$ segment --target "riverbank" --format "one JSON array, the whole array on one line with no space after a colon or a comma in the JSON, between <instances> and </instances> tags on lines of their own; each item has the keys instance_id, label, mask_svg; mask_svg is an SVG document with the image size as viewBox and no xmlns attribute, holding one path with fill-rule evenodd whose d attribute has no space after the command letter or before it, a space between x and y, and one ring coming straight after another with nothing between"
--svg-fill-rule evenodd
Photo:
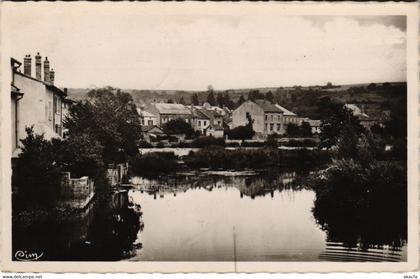
<instances>
[{"instance_id":1,"label":"riverbank","mask_svg":"<svg viewBox=\"0 0 420 279\"><path fill-rule=\"evenodd\" d=\"M285 168L292 167L302 169L315 166L319 167L328 164L331 159L331 151L314 149L310 150L305 148L286 150L273 147L253 148L236 148L232 149L219 146L212 146L199 149L180 150L165 152L149 152L138 155L135 159L130 162L132 172L136 175L153 176L180 171L186 171L202 169L217 170L232 170L236 171L257 170Z\"/></svg>"}]
</instances>

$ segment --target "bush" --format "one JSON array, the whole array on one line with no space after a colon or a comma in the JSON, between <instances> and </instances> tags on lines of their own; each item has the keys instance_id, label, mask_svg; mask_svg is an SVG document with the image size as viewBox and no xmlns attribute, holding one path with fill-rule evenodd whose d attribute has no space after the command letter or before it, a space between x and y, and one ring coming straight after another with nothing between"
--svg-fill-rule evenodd
<instances>
[{"instance_id":1,"label":"bush","mask_svg":"<svg viewBox=\"0 0 420 279\"><path fill-rule=\"evenodd\" d=\"M304 168L310 166L324 164L330 162L330 156L328 151L315 150L311 151L303 149L301 150L280 150L268 147L249 150L243 149L227 150L221 147L211 146L213 147L204 148L196 152L190 152L190 154L184 158L185 164L192 168L230 169L240 170L249 169L264 169L276 167L291 167Z\"/></svg>"},{"instance_id":2,"label":"bush","mask_svg":"<svg viewBox=\"0 0 420 279\"><path fill-rule=\"evenodd\" d=\"M316 195L313 211L314 216L323 229L328 230L328 238L336 241L340 241L349 246L354 246L359 242L365 247L372 245L386 245L401 246L401 242L407 239L407 189L406 168L396 162L381 162L375 161L367 166L361 164L357 161L350 159L334 161L334 166L313 181L314 188Z\"/></svg>"},{"instance_id":3,"label":"bush","mask_svg":"<svg viewBox=\"0 0 420 279\"><path fill-rule=\"evenodd\" d=\"M175 156L173 152L150 152L152 153L147 153L143 155L141 154L137 155L134 159L131 160L130 164L132 172L136 175L149 176L156 176L162 173L174 172L178 170L179 166L177 162L177 156Z\"/></svg>"},{"instance_id":4,"label":"bush","mask_svg":"<svg viewBox=\"0 0 420 279\"><path fill-rule=\"evenodd\" d=\"M37 208L37 207L46 208L53 207L56 203L59 192L60 178L60 169L55 160L52 143L44 138L43 135L35 135L32 128L26 128L27 136L25 139L21 140L22 144L22 151L13 171L12 180L12 185L18 189L18 197L13 204L14 208L22 206Z\"/></svg>"},{"instance_id":5,"label":"bush","mask_svg":"<svg viewBox=\"0 0 420 279\"><path fill-rule=\"evenodd\" d=\"M150 148L154 147L148 142L143 140L139 142L138 145L139 148Z\"/></svg>"},{"instance_id":6,"label":"bush","mask_svg":"<svg viewBox=\"0 0 420 279\"><path fill-rule=\"evenodd\" d=\"M225 142L223 138L215 138L212 136L203 136L205 137L200 137L196 139L191 143L191 147L196 148L201 148L211 146L225 146Z\"/></svg>"}]
</instances>

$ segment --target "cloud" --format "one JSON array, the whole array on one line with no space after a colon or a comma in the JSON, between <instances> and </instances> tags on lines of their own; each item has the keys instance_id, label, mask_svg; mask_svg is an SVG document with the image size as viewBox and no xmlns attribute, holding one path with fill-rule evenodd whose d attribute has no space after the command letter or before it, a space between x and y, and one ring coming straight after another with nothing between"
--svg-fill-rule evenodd
<instances>
[{"instance_id":1,"label":"cloud","mask_svg":"<svg viewBox=\"0 0 420 279\"><path fill-rule=\"evenodd\" d=\"M27 53L39 51L50 58L57 73L57 83L70 87L78 87L111 85L126 88L191 89L204 90L209 83L220 89L249 87L324 84L329 81L342 84L364 82L400 81L406 80L406 35L404 30L391 23L387 17L370 17L364 20L354 17L312 17L278 16L274 14L242 14L236 11L223 16L185 14L181 18L176 12L157 14L150 14L135 9L130 13L103 13L87 10L82 13L55 11L47 15L41 12L36 14L27 13L11 19L13 55L20 59ZM22 23L22 16L27 20Z\"/></svg>"}]
</instances>

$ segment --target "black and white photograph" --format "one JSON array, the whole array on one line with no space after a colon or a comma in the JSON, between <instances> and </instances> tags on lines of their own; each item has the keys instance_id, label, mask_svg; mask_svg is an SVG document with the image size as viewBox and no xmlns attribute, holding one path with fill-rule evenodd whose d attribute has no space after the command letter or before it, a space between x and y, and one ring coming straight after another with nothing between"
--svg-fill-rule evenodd
<instances>
[{"instance_id":1,"label":"black and white photograph","mask_svg":"<svg viewBox=\"0 0 420 279\"><path fill-rule=\"evenodd\" d=\"M2 201L8 200L3 222L9 225L9 241L1 256L17 271L28 265L45 267L72 262L72 271L92 267L96 271L142 269L143 264L155 264L153 271L201 271L193 265L207 266L210 271L253 272L253 264L263 264L259 271L272 271L265 264L288 264L296 271L317 270L317 264L328 270L330 264L338 264L337 272L352 267L361 272L371 266L377 270L412 269L418 265L417 146L416 118L418 89L417 56L410 56L417 48L417 9L414 4L384 5L382 11L376 6L362 12L337 5L331 10L276 3L184 3L157 3L81 3L73 5L66 3L9 3L2 7L2 142L3 182ZM165 268L163 263L192 265L187 269Z\"/></svg>"}]
</instances>

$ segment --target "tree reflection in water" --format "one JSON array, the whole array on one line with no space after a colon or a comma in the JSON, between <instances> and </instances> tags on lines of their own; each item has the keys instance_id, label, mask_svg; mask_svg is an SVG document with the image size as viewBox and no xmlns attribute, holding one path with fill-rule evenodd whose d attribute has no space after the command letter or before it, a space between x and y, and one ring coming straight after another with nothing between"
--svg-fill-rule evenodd
<instances>
[{"instance_id":1,"label":"tree reflection in water","mask_svg":"<svg viewBox=\"0 0 420 279\"><path fill-rule=\"evenodd\" d=\"M135 243L139 231L143 231L142 213L139 205L129 204L127 191L102 194L85 209L80 212L76 212L69 214L65 217L58 215L51 216L43 221L35 220L29 224L24 225L18 221L13 221L13 253L19 250L24 250L36 252L43 252L43 257L39 259L52 261L61 260L86 261L114 261L132 257L141 247L141 243Z\"/></svg>"}]
</instances>

